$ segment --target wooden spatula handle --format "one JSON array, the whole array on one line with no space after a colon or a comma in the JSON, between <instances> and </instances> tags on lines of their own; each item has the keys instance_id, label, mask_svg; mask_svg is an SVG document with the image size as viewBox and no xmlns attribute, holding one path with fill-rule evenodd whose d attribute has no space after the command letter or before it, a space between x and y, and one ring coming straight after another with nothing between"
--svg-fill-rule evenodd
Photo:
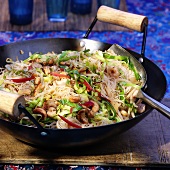
<instances>
[{"instance_id":1,"label":"wooden spatula handle","mask_svg":"<svg viewBox=\"0 0 170 170\"><path fill-rule=\"evenodd\" d=\"M97 18L100 22L101 21L117 25L124 27L141 32L143 32L144 28L144 24L148 25L148 18L145 16L134 14L130 13L115 9L105 6L101 6L98 10L97 14Z\"/></svg>"},{"instance_id":2,"label":"wooden spatula handle","mask_svg":"<svg viewBox=\"0 0 170 170\"><path fill-rule=\"evenodd\" d=\"M14 117L18 117L19 115L18 105L21 104L24 106L25 105L25 101L24 96L23 96L16 94L11 93L0 90L0 111L1 111L10 115Z\"/></svg>"}]
</instances>

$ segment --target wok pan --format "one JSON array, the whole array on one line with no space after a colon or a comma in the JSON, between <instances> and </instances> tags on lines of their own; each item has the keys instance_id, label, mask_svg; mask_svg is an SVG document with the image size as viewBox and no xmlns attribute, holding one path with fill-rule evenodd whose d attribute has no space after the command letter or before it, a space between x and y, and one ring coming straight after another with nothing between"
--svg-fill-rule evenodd
<instances>
[{"instance_id":1,"label":"wok pan","mask_svg":"<svg viewBox=\"0 0 170 170\"><path fill-rule=\"evenodd\" d=\"M110 125L103 126L99 127L78 129L44 129L24 126L19 124L0 119L0 129L8 133L18 139L29 144L35 145L36 147L55 148L69 148L81 146L85 146L99 142L104 139L108 139L110 137L115 137L116 135L126 131L135 125L148 115L153 109L150 105L146 105L146 108L145 112L129 120ZM64 50L80 50L85 47L91 50L98 49L102 50L106 50L112 45L110 44L104 43L87 39L50 38L48 39L40 39L32 40L5 45L0 47L0 65L3 66L6 64L6 58L11 58L15 60L17 55L20 60L22 60L28 57L29 52L33 53L37 52L46 53L52 51L59 53ZM160 69L152 62L145 57L142 64L146 71L147 75L147 87L145 91L148 95L159 101L162 99L166 91L166 79L164 75ZM115 10L113 10L117 12L114 15L116 18L116 20L111 22L113 23L133 29L131 26L134 26L135 30L142 32L142 28L143 22L146 17L142 17L137 15L126 13ZM110 15L110 11L106 10L108 11L103 13L108 15L103 15L98 12L98 19L103 21L102 17L106 17L106 18ZM132 51L128 50L135 58L140 59L142 56ZM99 9L99 11L107 9L105 7ZM24 54L20 54L20 50L24 50ZM129 24L132 20L137 22L133 23ZM43 135L42 131L48 134L47 135Z\"/></svg>"}]
</instances>

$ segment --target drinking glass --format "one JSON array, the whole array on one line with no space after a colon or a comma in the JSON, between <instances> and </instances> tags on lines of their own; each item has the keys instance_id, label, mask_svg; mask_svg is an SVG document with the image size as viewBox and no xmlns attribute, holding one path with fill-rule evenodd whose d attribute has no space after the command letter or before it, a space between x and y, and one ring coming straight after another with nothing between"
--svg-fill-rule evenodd
<instances>
[{"instance_id":1,"label":"drinking glass","mask_svg":"<svg viewBox=\"0 0 170 170\"><path fill-rule=\"evenodd\" d=\"M31 23L32 21L33 5L33 0L8 0L9 8L10 20L11 24L20 25L26 25Z\"/></svg>"},{"instance_id":2,"label":"drinking glass","mask_svg":"<svg viewBox=\"0 0 170 170\"><path fill-rule=\"evenodd\" d=\"M68 7L69 0L46 0L47 14L48 20L54 22L62 22L66 20L67 19Z\"/></svg>"},{"instance_id":3,"label":"drinking glass","mask_svg":"<svg viewBox=\"0 0 170 170\"><path fill-rule=\"evenodd\" d=\"M116 9L119 9L120 1L121 0L98 0L98 7L100 7L102 5L108 6Z\"/></svg>"}]
</instances>

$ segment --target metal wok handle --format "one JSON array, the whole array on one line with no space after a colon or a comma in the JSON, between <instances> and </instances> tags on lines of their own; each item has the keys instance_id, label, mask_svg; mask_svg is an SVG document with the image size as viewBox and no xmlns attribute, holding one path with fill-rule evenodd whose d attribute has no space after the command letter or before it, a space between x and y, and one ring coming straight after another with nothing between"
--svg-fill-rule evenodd
<instances>
[{"instance_id":1,"label":"metal wok handle","mask_svg":"<svg viewBox=\"0 0 170 170\"><path fill-rule=\"evenodd\" d=\"M142 100L157 110L169 119L170 119L170 108L169 108L161 103L152 98L142 91L140 90L137 95L137 97L141 98Z\"/></svg>"},{"instance_id":2,"label":"metal wok handle","mask_svg":"<svg viewBox=\"0 0 170 170\"><path fill-rule=\"evenodd\" d=\"M147 32L148 18L145 16L140 15L136 14L131 14L133 13L126 12L109 7L105 6L102 6L98 9L97 14L90 26L85 34L84 38L88 38L89 35L97 21L98 20L100 21L109 23L124 27L143 33L143 37L141 53L142 57L144 57L145 51L146 42ZM143 60L141 57L141 62L143 62Z\"/></svg>"},{"instance_id":3,"label":"metal wok handle","mask_svg":"<svg viewBox=\"0 0 170 170\"><path fill-rule=\"evenodd\" d=\"M41 126L37 120L27 111L25 107L20 104L18 106L19 111L24 113L37 127L38 128L40 129L42 137L43 136L47 136L45 135L49 134L49 132Z\"/></svg>"}]
</instances>

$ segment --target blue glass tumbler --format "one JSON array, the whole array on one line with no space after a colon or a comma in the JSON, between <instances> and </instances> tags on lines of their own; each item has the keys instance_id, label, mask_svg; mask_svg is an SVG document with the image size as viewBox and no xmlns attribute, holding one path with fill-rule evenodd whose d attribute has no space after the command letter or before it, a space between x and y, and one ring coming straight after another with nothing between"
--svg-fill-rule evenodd
<instances>
[{"instance_id":1,"label":"blue glass tumbler","mask_svg":"<svg viewBox=\"0 0 170 170\"><path fill-rule=\"evenodd\" d=\"M92 4L92 0L71 0L71 12L77 14L82 14L82 15L91 13Z\"/></svg>"},{"instance_id":2,"label":"blue glass tumbler","mask_svg":"<svg viewBox=\"0 0 170 170\"><path fill-rule=\"evenodd\" d=\"M9 9L10 19L11 24L18 25L26 25L31 23L32 21L33 5L33 0L8 0L9 5Z\"/></svg>"},{"instance_id":3,"label":"blue glass tumbler","mask_svg":"<svg viewBox=\"0 0 170 170\"><path fill-rule=\"evenodd\" d=\"M52 22L62 22L66 20L67 18L68 8L68 4L69 0L46 0L46 4L47 14L48 20Z\"/></svg>"},{"instance_id":4,"label":"blue glass tumbler","mask_svg":"<svg viewBox=\"0 0 170 170\"><path fill-rule=\"evenodd\" d=\"M98 0L98 7L100 7L102 5L108 6L116 9L119 9L120 1L121 0Z\"/></svg>"}]
</instances>

